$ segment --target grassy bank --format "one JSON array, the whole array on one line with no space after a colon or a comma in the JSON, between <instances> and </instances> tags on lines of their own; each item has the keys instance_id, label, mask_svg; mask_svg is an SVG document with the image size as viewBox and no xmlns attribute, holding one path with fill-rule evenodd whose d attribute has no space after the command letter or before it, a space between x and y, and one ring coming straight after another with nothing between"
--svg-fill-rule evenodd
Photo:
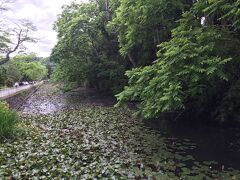
<instances>
[{"instance_id":1,"label":"grassy bank","mask_svg":"<svg viewBox=\"0 0 240 180\"><path fill-rule=\"evenodd\" d=\"M9 105L6 102L0 101L0 143L2 142L6 139L11 138L14 134L17 128L18 120L18 116L16 112L12 111L9 109Z\"/></svg>"}]
</instances>

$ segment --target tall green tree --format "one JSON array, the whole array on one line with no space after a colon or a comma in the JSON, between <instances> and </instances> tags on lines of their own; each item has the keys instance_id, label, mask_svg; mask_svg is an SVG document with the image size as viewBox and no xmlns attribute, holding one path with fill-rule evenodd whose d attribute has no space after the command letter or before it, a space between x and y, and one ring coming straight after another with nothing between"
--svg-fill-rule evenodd
<instances>
[{"instance_id":1,"label":"tall green tree","mask_svg":"<svg viewBox=\"0 0 240 180\"><path fill-rule=\"evenodd\" d=\"M6 74L6 69L2 67L0 67L0 87L5 85L6 77L7 79Z\"/></svg>"},{"instance_id":2,"label":"tall green tree","mask_svg":"<svg viewBox=\"0 0 240 180\"><path fill-rule=\"evenodd\" d=\"M107 26L108 22L111 21L114 12L114 8L116 5L117 1L100 0L98 1L94 1L84 4L73 4L64 8L63 12L59 17L55 24L55 29L58 33L58 43L53 50L51 57L52 60L58 63L55 74L53 77L60 75L61 80L64 75L66 81L76 81L80 83L84 83L86 82L91 86L95 87L102 91L111 92L119 91L122 87L125 80L124 74L125 68L125 64L118 51L118 44L116 35L108 31Z\"/></svg>"},{"instance_id":3,"label":"tall green tree","mask_svg":"<svg viewBox=\"0 0 240 180\"><path fill-rule=\"evenodd\" d=\"M26 80L30 81L37 80L42 80L42 79L47 77L48 73L48 71L46 67L37 57L35 53L31 53L29 54L23 55L19 55L15 56L9 64L10 64L10 66L15 66L16 70L17 68L19 72L20 71L21 76L20 80ZM9 69L11 67L8 67L8 68Z\"/></svg>"},{"instance_id":4,"label":"tall green tree","mask_svg":"<svg viewBox=\"0 0 240 180\"><path fill-rule=\"evenodd\" d=\"M120 50L121 54L125 57L131 62L133 67L147 65L156 59L156 53L158 50L157 45L161 43L170 39L171 35L171 30L176 26L176 22L181 16L182 12L188 9L191 5L193 1L185 0L146 0L138 1L120 0L120 6L116 11L116 15L110 25L111 29L118 34L118 39L120 43Z\"/></svg>"},{"instance_id":5,"label":"tall green tree","mask_svg":"<svg viewBox=\"0 0 240 180\"><path fill-rule=\"evenodd\" d=\"M224 116L229 113L226 108L223 111L222 104L227 103L223 106L226 107L229 102L228 98L232 89L236 90L235 85L238 80L238 71L240 54L238 49L239 41L239 34L237 22L239 16L236 9L239 9L238 1L221 1L220 5L218 1L210 1L200 0L195 2L190 11L183 13L182 17L177 26L172 32L172 37L170 41L161 43L159 47L158 58L152 65L143 68L139 68L126 72L129 79L129 84L122 93L117 95L119 104L131 100L136 100L141 102L139 113L144 117L149 118L158 116L163 112L178 112L192 113L193 117L204 114L206 116L220 113L221 121L226 121L228 116ZM239 106L240 101L235 99L235 108ZM201 24L202 18L206 19ZM235 98L239 99L239 93ZM231 111L231 113L236 113L236 111ZM240 114L237 114L238 118Z\"/></svg>"}]
</instances>

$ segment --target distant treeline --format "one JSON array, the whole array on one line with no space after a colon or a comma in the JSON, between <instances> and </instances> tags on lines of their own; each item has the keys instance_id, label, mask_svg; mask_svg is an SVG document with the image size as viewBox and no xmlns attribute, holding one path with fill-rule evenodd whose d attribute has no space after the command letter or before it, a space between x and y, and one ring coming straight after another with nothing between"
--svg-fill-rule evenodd
<instances>
[{"instance_id":1,"label":"distant treeline","mask_svg":"<svg viewBox=\"0 0 240 180\"><path fill-rule=\"evenodd\" d=\"M32 53L31 54L24 55L26 54L21 55L17 55L11 59L12 60L5 63L5 64L0 66L0 87L3 86L7 86L11 87L13 86L15 82L30 81L43 80L41 79L47 78L49 73L51 73L54 67L53 63L49 62L48 58L41 58L36 56L36 54Z\"/></svg>"}]
</instances>

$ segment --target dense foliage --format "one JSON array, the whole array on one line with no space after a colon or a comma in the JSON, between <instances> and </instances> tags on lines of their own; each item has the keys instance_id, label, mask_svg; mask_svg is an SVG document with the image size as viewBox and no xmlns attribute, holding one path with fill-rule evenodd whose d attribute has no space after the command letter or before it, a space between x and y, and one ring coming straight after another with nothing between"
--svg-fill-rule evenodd
<instances>
[{"instance_id":1,"label":"dense foliage","mask_svg":"<svg viewBox=\"0 0 240 180\"><path fill-rule=\"evenodd\" d=\"M116 11L116 16L110 24L111 29L118 34L118 38L120 49L121 54L125 57L126 56L131 62L133 66L145 65L150 63L156 58L157 46L158 44L167 40L171 37L171 31L176 25L176 21L180 18L181 14L184 10L188 9L192 2L188 0L153 0L135 1L121 0L120 5Z\"/></svg>"},{"instance_id":2,"label":"dense foliage","mask_svg":"<svg viewBox=\"0 0 240 180\"><path fill-rule=\"evenodd\" d=\"M163 112L167 112L178 111L186 114L190 113L192 118L197 117L200 115L215 117L220 121L231 120L238 120L239 116L238 109L240 101L237 91L238 87L239 57L239 32L238 19L239 1L230 3L227 1L197 1L193 6L190 11L184 12L179 22L178 26L172 30L172 37L170 41L159 44L158 58L153 65L135 69L126 73L129 78L129 84L122 93L117 96L120 104L127 101L132 100L141 101L140 114L147 118L159 116ZM234 102L230 101L234 99Z\"/></svg>"},{"instance_id":3,"label":"dense foliage","mask_svg":"<svg viewBox=\"0 0 240 180\"><path fill-rule=\"evenodd\" d=\"M76 3L65 7L62 13L55 24L55 28L58 33L58 38L59 40L52 53L51 60L58 62L56 69L52 76L54 80L63 80L67 82L77 82L80 84L87 84L100 90L110 92L119 92L125 82L124 72L125 70L126 64L118 52L118 43L115 35L107 31L107 24L112 18L115 5L115 1L110 1L108 5L104 3L106 2L102 0L97 2L93 1L90 3L77 5Z\"/></svg>"},{"instance_id":4,"label":"dense foliage","mask_svg":"<svg viewBox=\"0 0 240 180\"><path fill-rule=\"evenodd\" d=\"M52 53L51 60L59 63L52 77L55 80L70 82L76 81L81 84L86 83L105 92L115 93L122 89L126 82L124 74L126 70L139 65L145 65L150 63L156 58L157 44L170 38L170 31L176 24L176 20L180 18L182 10L189 8L190 3L186 1L140 1L136 3L126 1L110 0L103 0L97 1L93 0L85 4L73 4L64 8L63 12L59 17L55 24L55 29L58 33L59 40Z\"/></svg>"},{"instance_id":5,"label":"dense foliage","mask_svg":"<svg viewBox=\"0 0 240 180\"><path fill-rule=\"evenodd\" d=\"M23 55L18 55L12 58L12 60L2 66L1 67L0 74L1 76L0 81L0 85L4 85L11 86L16 82L25 81L34 81L41 80L47 77L48 73L48 70L46 66L46 62L44 62L38 58L37 59L36 54L31 53L33 54Z\"/></svg>"},{"instance_id":6,"label":"dense foliage","mask_svg":"<svg viewBox=\"0 0 240 180\"><path fill-rule=\"evenodd\" d=\"M4 138L7 138L13 135L14 132L18 123L18 118L17 113L10 111L10 110L7 103L5 102L0 101L0 142L4 140Z\"/></svg>"},{"instance_id":7,"label":"dense foliage","mask_svg":"<svg viewBox=\"0 0 240 180\"><path fill-rule=\"evenodd\" d=\"M20 108L20 123L16 113L11 111L5 102L0 102L0 179L160 179L187 179L240 179L239 156L240 137L239 128L225 128L202 126L197 123L175 123L178 119L197 120L218 120L218 122L234 122L240 119L240 62L240 0L90 0L86 3L74 3L63 7L63 12L59 15L54 27L58 34L58 42L54 48L50 58L37 58L35 54L16 56L10 59L10 54L18 51L22 42L21 36L24 30L20 28L19 41L12 51L12 34L2 31L0 18L0 66L0 85L12 85L15 81L38 80L48 77L59 83L44 83L38 86ZM99 92L98 90L117 95L118 106L131 101L135 101L132 107L112 107L116 100ZM25 129L16 134L14 140L7 138L12 135L17 126ZM138 107L138 115L145 118L155 118L151 120L141 120L132 116L135 111ZM0 11L7 9L1 4L9 0L0 0ZM96 88L75 88L79 85ZM10 97L8 101L16 101ZM16 96L17 101L22 98ZM170 124L169 119L174 120ZM30 40L27 36L26 41Z\"/></svg>"},{"instance_id":8,"label":"dense foliage","mask_svg":"<svg viewBox=\"0 0 240 180\"><path fill-rule=\"evenodd\" d=\"M0 87L5 85L6 74L6 70L5 69L1 67L0 70Z\"/></svg>"},{"instance_id":9,"label":"dense foliage","mask_svg":"<svg viewBox=\"0 0 240 180\"><path fill-rule=\"evenodd\" d=\"M240 55L239 46L240 42L239 33L239 12L240 0L231 1L223 0L201 0L197 1L187 0L157 0L132 1L122 0L103 0L97 1L93 0L85 4L66 6L55 24L58 35L59 41L52 53L51 59L59 63L52 78L66 81L84 83L102 90L110 91L114 93L119 92L125 83L124 71L130 80L123 92L117 95L118 105L131 101L140 102L139 114L146 118L158 117L162 112L176 112L182 115L193 117L211 117L220 121L235 120L239 118L240 97L239 91L239 59Z\"/></svg>"},{"instance_id":10,"label":"dense foliage","mask_svg":"<svg viewBox=\"0 0 240 180\"><path fill-rule=\"evenodd\" d=\"M21 72L21 73L24 77L24 79L26 79L30 81L35 80L41 80L47 76L47 68L39 62L22 62L20 63L16 62L16 65Z\"/></svg>"}]
</instances>

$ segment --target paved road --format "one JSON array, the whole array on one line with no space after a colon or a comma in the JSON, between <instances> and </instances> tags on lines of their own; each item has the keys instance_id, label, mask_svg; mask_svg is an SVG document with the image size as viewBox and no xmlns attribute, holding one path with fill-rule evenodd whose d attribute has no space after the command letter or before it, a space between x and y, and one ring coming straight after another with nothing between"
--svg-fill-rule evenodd
<instances>
[{"instance_id":1,"label":"paved road","mask_svg":"<svg viewBox=\"0 0 240 180\"><path fill-rule=\"evenodd\" d=\"M11 88L3 90L0 90L0 100L5 99L8 97L12 96L24 90L30 89L33 85L24 85L26 86L22 86L15 88Z\"/></svg>"}]
</instances>

